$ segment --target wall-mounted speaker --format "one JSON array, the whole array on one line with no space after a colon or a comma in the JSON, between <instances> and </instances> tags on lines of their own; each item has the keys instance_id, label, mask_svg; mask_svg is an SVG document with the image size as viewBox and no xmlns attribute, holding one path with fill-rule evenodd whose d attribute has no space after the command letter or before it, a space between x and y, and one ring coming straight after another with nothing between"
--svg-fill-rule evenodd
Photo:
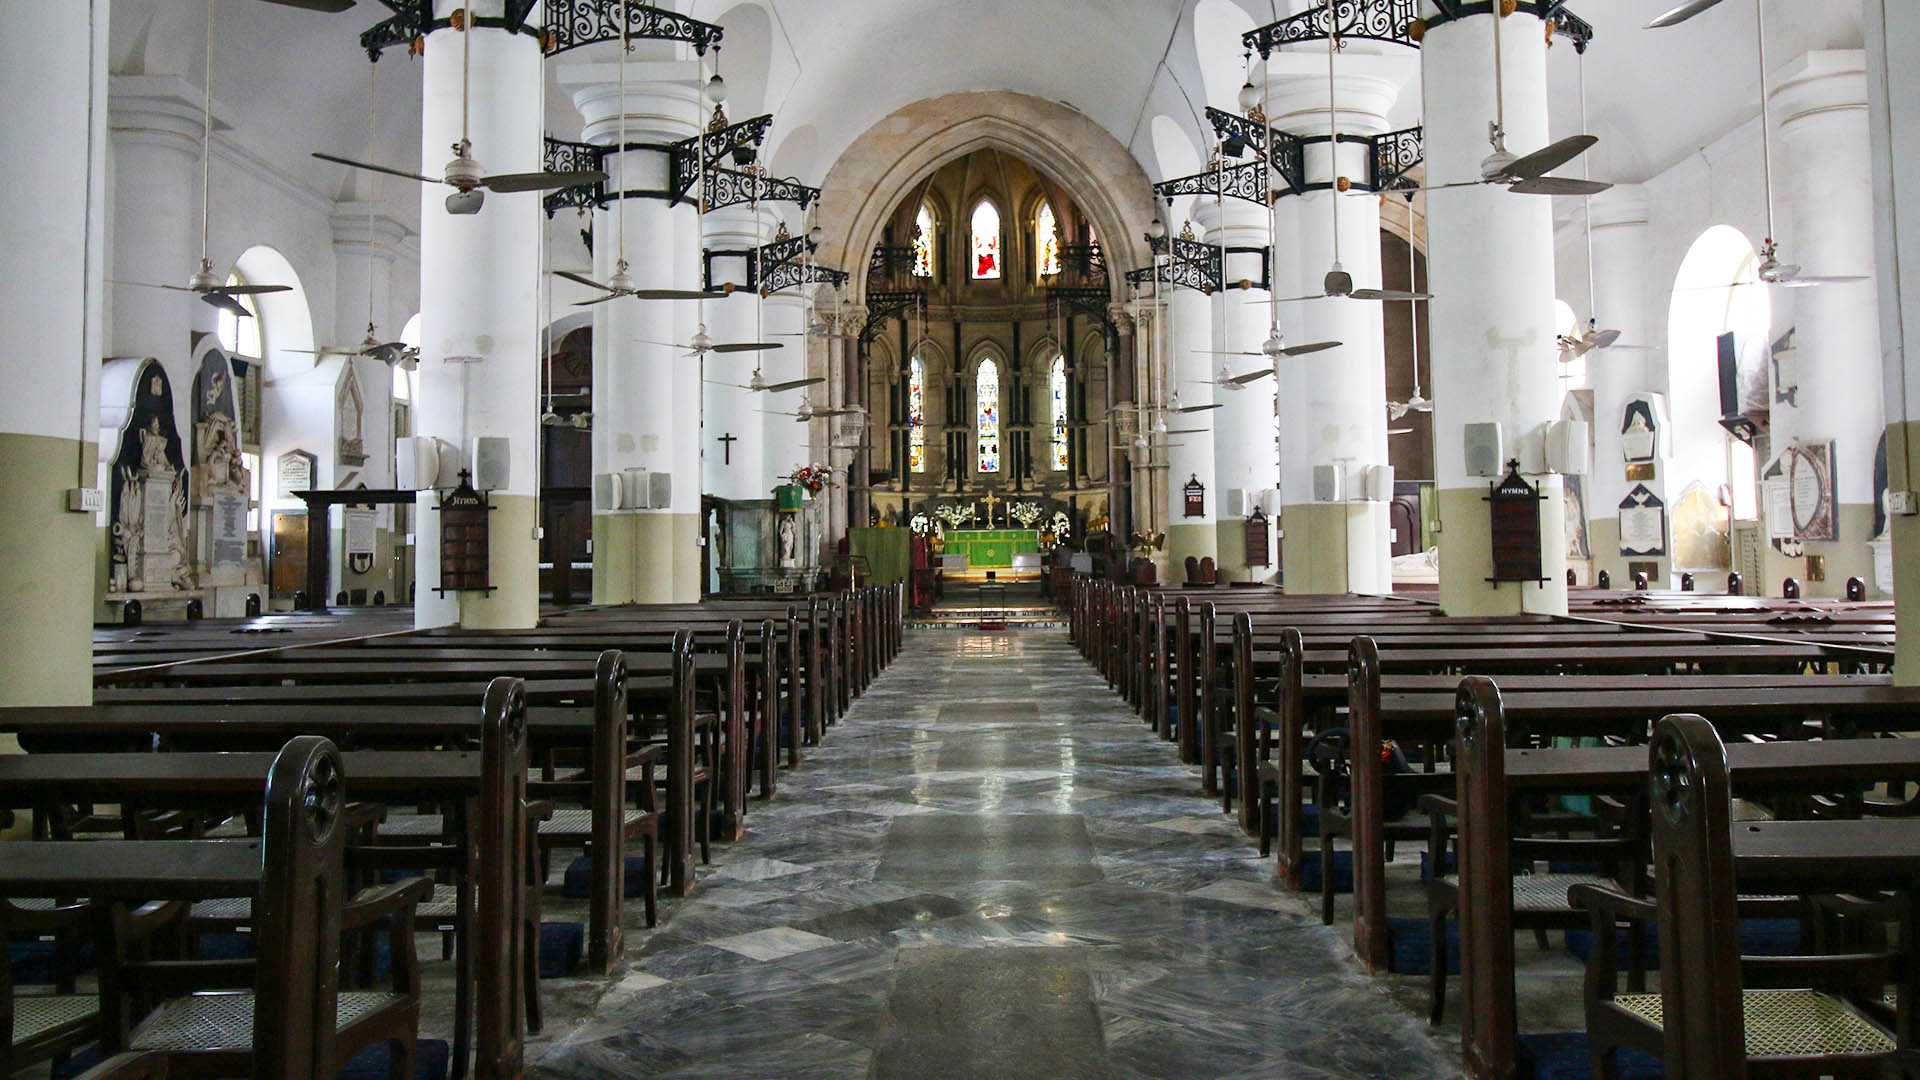
<instances>
[{"instance_id":1,"label":"wall-mounted speaker","mask_svg":"<svg viewBox=\"0 0 1920 1080\"><path fill-rule=\"evenodd\" d=\"M1498 422L1483 422L1464 424L1463 435L1465 472L1471 476L1496 478L1504 474L1502 431Z\"/></svg>"},{"instance_id":2,"label":"wall-mounted speaker","mask_svg":"<svg viewBox=\"0 0 1920 1080\"><path fill-rule=\"evenodd\" d=\"M1247 490L1238 488L1229 488L1226 492L1225 510L1228 516L1235 517L1247 517L1251 512Z\"/></svg>"},{"instance_id":3,"label":"wall-mounted speaker","mask_svg":"<svg viewBox=\"0 0 1920 1080\"><path fill-rule=\"evenodd\" d=\"M1315 501L1326 503L1342 502L1344 497L1344 478L1342 469L1333 465L1319 465L1313 467L1313 492Z\"/></svg>"},{"instance_id":4,"label":"wall-mounted speaker","mask_svg":"<svg viewBox=\"0 0 1920 1080\"><path fill-rule=\"evenodd\" d=\"M1564 475L1583 474L1587 471L1589 455L1589 426L1585 421L1568 419L1554 422L1547 426L1545 438L1545 453L1547 469Z\"/></svg>"},{"instance_id":5,"label":"wall-mounted speaker","mask_svg":"<svg viewBox=\"0 0 1920 1080\"><path fill-rule=\"evenodd\" d=\"M1367 467L1365 475L1366 497L1368 501L1379 502L1391 502L1394 494L1394 468L1389 465L1375 465Z\"/></svg>"},{"instance_id":6,"label":"wall-mounted speaker","mask_svg":"<svg viewBox=\"0 0 1920 1080\"><path fill-rule=\"evenodd\" d=\"M439 482L440 466L437 440L428 436L410 436L397 439L395 449L395 486L403 490L420 490L434 488Z\"/></svg>"},{"instance_id":7,"label":"wall-mounted speaker","mask_svg":"<svg viewBox=\"0 0 1920 1080\"><path fill-rule=\"evenodd\" d=\"M643 468L627 468L621 474L622 500L621 509L648 509L651 505L650 501L651 488L650 481L651 471Z\"/></svg>"},{"instance_id":8,"label":"wall-mounted speaker","mask_svg":"<svg viewBox=\"0 0 1920 1080\"><path fill-rule=\"evenodd\" d=\"M510 439L500 436L481 436L474 439L473 460L471 483L477 489L483 491L503 490L510 485Z\"/></svg>"},{"instance_id":9,"label":"wall-mounted speaker","mask_svg":"<svg viewBox=\"0 0 1920 1080\"><path fill-rule=\"evenodd\" d=\"M649 476L649 490L648 507L654 509L671 509L672 473L654 470Z\"/></svg>"},{"instance_id":10,"label":"wall-mounted speaker","mask_svg":"<svg viewBox=\"0 0 1920 1080\"><path fill-rule=\"evenodd\" d=\"M594 474L592 481L593 510L598 511L610 511L624 508L624 493L623 476L617 473Z\"/></svg>"}]
</instances>

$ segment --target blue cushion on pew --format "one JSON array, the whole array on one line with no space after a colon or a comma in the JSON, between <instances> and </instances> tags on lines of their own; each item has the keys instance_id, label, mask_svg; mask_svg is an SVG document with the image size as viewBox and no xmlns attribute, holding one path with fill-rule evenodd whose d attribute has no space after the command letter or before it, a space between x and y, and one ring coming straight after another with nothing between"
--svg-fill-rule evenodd
<instances>
[{"instance_id":1,"label":"blue cushion on pew","mask_svg":"<svg viewBox=\"0 0 1920 1080\"><path fill-rule=\"evenodd\" d=\"M1322 888L1322 882L1319 850L1311 850L1303 853L1299 873L1302 890L1310 892L1319 892ZM1334 893L1350 893L1352 889L1352 852L1347 850L1337 850L1334 854Z\"/></svg>"},{"instance_id":2,"label":"blue cushion on pew","mask_svg":"<svg viewBox=\"0 0 1920 1080\"><path fill-rule=\"evenodd\" d=\"M538 974L541 979L565 977L577 968L583 955L585 925L577 922L541 923L538 954Z\"/></svg>"},{"instance_id":3,"label":"blue cushion on pew","mask_svg":"<svg viewBox=\"0 0 1920 1080\"><path fill-rule=\"evenodd\" d=\"M1305 803L1302 808L1302 836L1310 838L1317 838L1320 834L1320 809L1316 803ZM1277 833L1277 824L1274 829Z\"/></svg>"},{"instance_id":4,"label":"blue cushion on pew","mask_svg":"<svg viewBox=\"0 0 1920 1080\"><path fill-rule=\"evenodd\" d=\"M195 945L196 958L206 960L222 960L251 959L255 956L253 939L251 933L233 932L207 932L198 935ZM376 937L376 943L383 964L386 941L384 937Z\"/></svg>"},{"instance_id":5,"label":"blue cushion on pew","mask_svg":"<svg viewBox=\"0 0 1920 1080\"><path fill-rule=\"evenodd\" d=\"M49 985L53 983L54 943L45 941L13 941L7 943L12 983L16 985ZM75 973L92 970L94 966L92 946L90 942L81 942L74 960Z\"/></svg>"},{"instance_id":6,"label":"blue cushion on pew","mask_svg":"<svg viewBox=\"0 0 1920 1080\"><path fill-rule=\"evenodd\" d=\"M414 1080L447 1080L450 1063L450 1046L445 1040L422 1038L416 1040ZM386 1080L388 1073L389 1051L385 1042L368 1047L343 1066L337 1074L337 1080ZM97 1046L90 1046L76 1053L52 1070L53 1080L71 1080L99 1063L102 1056Z\"/></svg>"},{"instance_id":7,"label":"blue cushion on pew","mask_svg":"<svg viewBox=\"0 0 1920 1080\"><path fill-rule=\"evenodd\" d=\"M1750 918L1741 920L1739 943L1741 954L1749 956L1791 956L1803 953L1800 922L1794 918ZM1566 951L1584 962L1589 959L1592 937L1590 929L1580 928L1566 931ZM1649 970L1657 970L1659 965L1659 939L1657 926L1648 926L1645 931L1644 961ZM1624 927L1616 930L1617 949L1623 963L1627 948L1628 934Z\"/></svg>"},{"instance_id":8,"label":"blue cushion on pew","mask_svg":"<svg viewBox=\"0 0 1920 1080\"><path fill-rule=\"evenodd\" d=\"M1420 879L1423 884L1428 881L1431 870L1431 851L1421 851L1420 856ZM1456 857L1454 851L1448 850L1442 860L1442 874L1451 874L1455 872Z\"/></svg>"},{"instance_id":9,"label":"blue cushion on pew","mask_svg":"<svg viewBox=\"0 0 1920 1080\"><path fill-rule=\"evenodd\" d=\"M1518 1077L1526 1080L1589 1080L1593 1076L1591 1056L1587 1036L1583 1033L1539 1033L1520 1035L1517 1043ZM1666 1075L1661 1061L1639 1051L1623 1049L1616 1054L1619 1070L1619 1080L1664 1080Z\"/></svg>"},{"instance_id":10,"label":"blue cushion on pew","mask_svg":"<svg viewBox=\"0 0 1920 1080\"><path fill-rule=\"evenodd\" d=\"M562 897L572 900L588 899L591 893L592 873L591 858L583 855L575 858L568 866L563 877ZM623 894L627 899L644 897L650 868L648 858L644 855L630 855L625 858L625 877Z\"/></svg>"},{"instance_id":11,"label":"blue cushion on pew","mask_svg":"<svg viewBox=\"0 0 1920 1080\"><path fill-rule=\"evenodd\" d=\"M1426 918L1388 918L1389 955L1388 971L1404 975L1424 975L1430 973L1430 924ZM1447 974L1458 975L1460 968L1460 946L1456 920L1448 919L1445 925L1447 956Z\"/></svg>"}]
</instances>

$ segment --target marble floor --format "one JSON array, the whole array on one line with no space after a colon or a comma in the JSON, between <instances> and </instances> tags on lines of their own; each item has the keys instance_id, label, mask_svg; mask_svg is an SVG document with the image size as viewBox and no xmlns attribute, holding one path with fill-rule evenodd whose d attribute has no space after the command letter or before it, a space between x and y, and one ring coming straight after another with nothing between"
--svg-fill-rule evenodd
<instances>
[{"instance_id":1,"label":"marble floor","mask_svg":"<svg viewBox=\"0 0 1920 1080\"><path fill-rule=\"evenodd\" d=\"M784 774L776 801L753 808L744 840L717 850L692 897L665 905L658 929L633 931L626 970L612 979L571 978L544 983L548 1026L528 1046L529 1072L538 1077L1044 1078L1408 1078L1458 1075L1446 1045L1377 981L1361 976L1341 935L1274 888L1270 866L1198 790L1193 772L1136 720L1056 629L1006 631L912 630L903 653L797 771Z\"/></svg>"}]
</instances>

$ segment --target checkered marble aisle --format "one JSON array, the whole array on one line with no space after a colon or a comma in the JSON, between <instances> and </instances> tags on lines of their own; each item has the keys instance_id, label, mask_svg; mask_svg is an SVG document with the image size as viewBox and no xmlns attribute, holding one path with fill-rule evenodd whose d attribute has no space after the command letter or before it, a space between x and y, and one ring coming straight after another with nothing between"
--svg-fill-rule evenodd
<instances>
[{"instance_id":1,"label":"checkered marble aisle","mask_svg":"<svg viewBox=\"0 0 1920 1080\"><path fill-rule=\"evenodd\" d=\"M776 802L754 807L745 840L717 850L694 896L666 906L659 929L631 931L628 969L617 978L548 981L548 1027L528 1048L536 1077L1039 1078L1455 1076L1457 1070L1422 1022L1358 972L1341 937L1273 887L1271 869L1198 788L1170 745L1155 740L1056 630L985 633L928 630L910 633L903 653L796 773L784 774Z\"/></svg>"}]
</instances>

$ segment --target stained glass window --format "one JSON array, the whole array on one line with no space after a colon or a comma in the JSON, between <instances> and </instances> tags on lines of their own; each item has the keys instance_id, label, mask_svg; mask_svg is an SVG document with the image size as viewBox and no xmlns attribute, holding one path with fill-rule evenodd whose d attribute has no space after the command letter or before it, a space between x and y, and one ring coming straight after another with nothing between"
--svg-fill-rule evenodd
<instances>
[{"instance_id":1,"label":"stained glass window","mask_svg":"<svg viewBox=\"0 0 1920 1080\"><path fill-rule=\"evenodd\" d=\"M929 278L933 277L934 255L933 251L934 239L934 220L929 207L923 203L915 219L915 233L912 245L913 260L912 265L912 275Z\"/></svg>"},{"instance_id":2,"label":"stained glass window","mask_svg":"<svg viewBox=\"0 0 1920 1080\"><path fill-rule=\"evenodd\" d=\"M976 279L997 279L1001 276L1000 216L996 208L988 201L982 200L973 211L971 222L973 261L972 277Z\"/></svg>"},{"instance_id":3,"label":"stained glass window","mask_svg":"<svg viewBox=\"0 0 1920 1080\"><path fill-rule=\"evenodd\" d=\"M1036 218L1035 233L1035 250L1037 254L1037 267L1039 276L1052 276L1061 273L1060 245L1055 214L1050 204L1043 202Z\"/></svg>"},{"instance_id":4,"label":"stained glass window","mask_svg":"<svg viewBox=\"0 0 1920 1080\"><path fill-rule=\"evenodd\" d=\"M1056 355L1051 364L1049 377L1050 397L1052 408L1052 449L1053 467L1057 472L1069 469L1068 432L1068 386L1063 355Z\"/></svg>"},{"instance_id":5,"label":"stained glass window","mask_svg":"<svg viewBox=\"0 0 1920 1080\"><path fill-rule=\"evenodd\" d=\"M926 431L923 407L924 401L925 364L917 354L910 359L907 404L907 416L909 427L909 468L911 472L923 474L926 470Z\"/></svg>"},{"instance_id":6,"label":"stained glass window","mask_svg":"<svg viewBox=\"0 0 1920 1080\"><path fill-rule=\"evenodd\" d=\"M998 370L994 359L982 359L978 369L976 380L977 451L978 471L985 473L1000 471L1000 412Z\"/></svg>"}]
</instances>

